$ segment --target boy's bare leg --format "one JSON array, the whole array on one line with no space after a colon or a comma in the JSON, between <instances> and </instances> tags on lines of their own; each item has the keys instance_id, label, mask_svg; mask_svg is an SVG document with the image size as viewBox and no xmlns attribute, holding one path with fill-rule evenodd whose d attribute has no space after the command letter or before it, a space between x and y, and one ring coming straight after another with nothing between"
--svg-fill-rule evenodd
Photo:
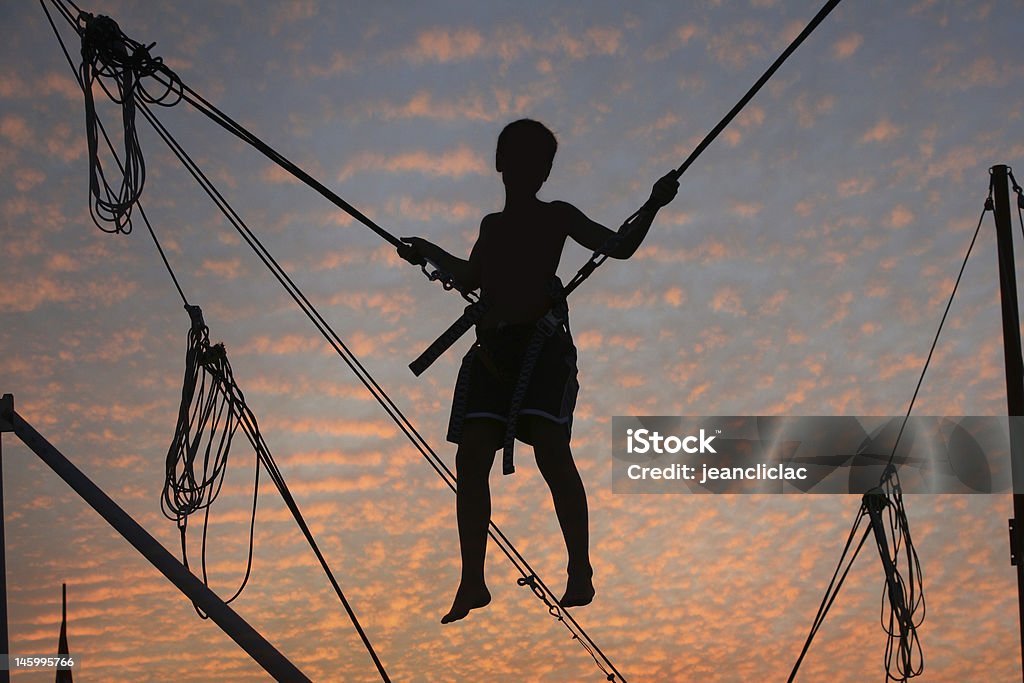
<instances>
[{"instance_id":1,"label":"boy's bare leg","mask_svg":"<svg viewBox=\"0 0 1024 683\"><path fill-rule=\"evenodd\" d=\"M540 470L551 491L554 506L566 545L568 557L568 578L566 590L559 603L564 607L582 606L591 603L595 592L592 580L593 572L589 556L588 509L585 490L571 453L568 436L564 427L542 418L530 416L535 455Z\"/></svg>"},{"instance_id":2,"label":"boy's bare leg","mask_svg":"<svg viewBox=\"0 0 1024 683\"><path fill-rule=\"evenodd\" d=\"M457 486L457 519L461 551L462 570L459 587L449 612L441 619L441 623L448 623L462 619L473 609L482 607L490 603L491 597L484 580L487 534L491 510L489 475L503 432L501 423L487 419L469 419L464 423L461 443L456 454Z\"/></svg>"}]
</instances>

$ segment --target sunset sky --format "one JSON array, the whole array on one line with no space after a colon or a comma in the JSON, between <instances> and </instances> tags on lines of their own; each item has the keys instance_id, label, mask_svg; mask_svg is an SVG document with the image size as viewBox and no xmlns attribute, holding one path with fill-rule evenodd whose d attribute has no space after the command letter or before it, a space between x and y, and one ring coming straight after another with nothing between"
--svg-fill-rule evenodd
<instances>
[{"instance_id":1,"label":"sunset sky","mask_svg":"<svg viewBox=\"0 0 1024 683\"><path fill-rule=\"evenodd\" d=\"M629 681L784 681L799 652L860 503L856 496L717 496L612 494L610 422L614 415L896 415L904 413L987 194L990 165L1024 163L1023 2L845 0L682 179L680 190L632 261L608 263L571 298L572 326L580 354L581 390L572 446L589 494L597 598L573 614ZM820 8L818 0L704 0L696 2L294 2L82 0L81 8L111 17L201 93L393 233L425 237L467 255L484 214L501 209L502 185L493 168L494 143L503 125L524 115L547 123L561 146L541 198L566 200L613 229L646 199L653 181L678 165ZM494 603L455 625L440 626L459 578L454 499L143 121L139 123L148 176L142 200L189 300L203 307L213 340L225 342L235 376L289 485L394 681L601 681L590 657L544 609L493 545L487 567ZM0 7L0 393L14 393L17 410L176 555L178 531L159 509L164 460L176 421L189 319L141 221L130 235L105 235L89 220L83 98L38 2L9 2ZM261 681L268 676L16 439L4 434L3 464L11 654L54 654L59 630L61 582L68 583L69 644L82 658L81 681ZM396 257L390 246L183 103L158 114L378 380L449 464L455 448L444 441L454 377L468 336L418 380L405 366L462 311L463 302ZM1006 533L1010 496L913 496L905 502L924 571L927 617L920 632L928 681L1020 681L1016 583ZM264 484L257 517L254 570L236 610L315 681L374 681L377 673L276 491ZM914 411L921 415L998 415L1006 411L994 227L987 216ZM800 681L883 681L882 565L872 544L866 545L801 670ZM547 489L523 445L513 477L492 473L495 520L557 593L564 582L564 549ZM253 454L237 443L213 518L212 586L230 596L244 567ZM571 244L558 271L568 279L589 253ZM104 101L99 115L116 130L119 112ZM74 58L78 39L57 19Z\"/></svg>"}]
</instances>

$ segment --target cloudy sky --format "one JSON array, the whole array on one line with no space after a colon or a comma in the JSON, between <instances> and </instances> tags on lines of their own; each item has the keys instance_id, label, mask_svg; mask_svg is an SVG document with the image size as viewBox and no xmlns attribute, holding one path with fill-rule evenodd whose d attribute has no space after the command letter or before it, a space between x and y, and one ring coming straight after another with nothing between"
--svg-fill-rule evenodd
<instances>
[{"instance_id":1,"label":"cloudy sky","mask_svg":"<svg viewBox=\"0 0 1024 683\"><path fill-rule=\"evenodd\" d=\"M629 680L784 681L799 651L860 502L855 496L619 496L611 492L610 424L612 415L892 415L904 412L987 193L989 166L1024 160L1020 0L976 2L846 0L682 179L681 189L632 261L609 263L572 297L573 327L581 353L582 383L573 447L590 496L597 599L574 614ZM112 16L199 91L384 226L468 253L482 215L501 208L502 186L493 169L493 145L503 124L525 115L548 123L562 143L542 198L567 200L613 228L646 199L652 181L680 163L818 9L818 2L769 0L616 3L98 1L82 8ZM143 201L190 301L203 306L213 339L223 342L268 444L394 680L602 680L589 657L526 591L500 553L490 554L491 606L450 627L438 624L459 578L454 500L147 127L139 123L148 172ZM14 393L18 410L172 551L177 531L158 509L164 465L179 400L188 318L141 223L130 236L102 234L89 220L82 96L37 2L4 3L0 82L0 391ZM56 651L61 581L69 584L70 640L89 680L264 680L266 675L10 434L3 440L11 653L42 654ZM459 299L428 283L381 240L183 104L161 117L431 443L451 462L454 449L443 440L455 370L467 338L418 380L405 367L462 309ZM1015 581L1007 546L1008 496L909 496L906 503L924 571L928 611L921 633L928 681L1020 680ZM376 672L274 490L260 496L253 576L236 609L314 680L375 681ZM994 415L1005 411L994 230L987 218L915 411L923 415ZM883 679L884 636L878 621L883 577L877 553L867 546L809 654L801 681ZM514 477L493 476L495 519L556 591L562 586L564 551L547 491L524 446ZM212 586L229 594L243 570L252 455L238 445L213 519ZM571 275L588 254L570 245L559 273ZM100 114L115 127L117 110L105 105Z\"/></svg>"}]
</instances>

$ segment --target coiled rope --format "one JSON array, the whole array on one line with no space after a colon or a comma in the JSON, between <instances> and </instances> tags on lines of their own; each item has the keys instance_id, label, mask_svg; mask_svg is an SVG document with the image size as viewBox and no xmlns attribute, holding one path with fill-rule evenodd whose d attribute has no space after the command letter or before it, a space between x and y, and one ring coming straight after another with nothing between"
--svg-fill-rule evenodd
<instances>
[{"instance_id":1,"label":"coiled rope","mask_svg":"<svg viewBox=\"0 0 1024 683\"><path fill-rule=\"evenodd\" d=\"M132 230L131 211L141 195L145 181L145 164L135 125L136 100L152 105L173 106L182 98L180 79L161 60L150 55L148 50L156 44L143 45L131 40L120 29L116 22L108 17L79 12L76 22L82 39L79 78L85 101L85 117L89 164L90 213L97 226L106 232L128 234ZM94 84L99 85L111 100L121 106L124 144L123 161L118 162L121 178L120 186L116 191L108 180L100 159L97 130L98 119L93 94ZM146 86L147 81L157 81L156 75L164 77L153 94Z\"/></svg>"},{"instance_id":2,"label":"coiled rope","mask_svg":"<svg viewBox=\"0 0 1024 683\"><path fill-rule=\"evenodd\" d=\"M210 345L208 331L199 308L191 305L188 309L192 319L179 415L171 445L167 454L165 480L161 503L165 516L176 522L179 530L184 564L188 568L186 532L189 516L201 510L204 514L202 536L201 563L203 582L208 583L206 560L210 509L222 488L233 437L240 428L255 452L255 470L246 569L239 588L225 602L231 602L240 595L251 575L254 533L260 471L266 470L318 560L383 680L389 683L390 678L313 536L260 432L256 419L236 382L223 344ZM207 617L196 607L197 614Z\"/></svg>"}]
</instances>

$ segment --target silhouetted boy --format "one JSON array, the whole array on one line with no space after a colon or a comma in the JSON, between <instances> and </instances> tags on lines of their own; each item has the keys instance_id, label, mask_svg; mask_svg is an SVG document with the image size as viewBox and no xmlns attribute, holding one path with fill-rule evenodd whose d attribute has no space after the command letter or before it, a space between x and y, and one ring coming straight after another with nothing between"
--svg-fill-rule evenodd
<instances>
[{"instance_id":1,"label":"silhouetted boy","mask_svg":"<svg viewBox=\"0 0 1024 683\"><path fill-rule=\"evenodd\" d=\"M570 451L570 428L578 389L575 349L569 331L564 298L556 272L567 236L592 251L604 247L616 233L586 217L579 209L563 201L544 202L535 196L549 175L557 146L555 136L540 122L524 119L508 124L498 138L495 169L502 175L506 196L503 211L483 217L478 239L466 261L421 238L407 238L400 254L411 262L425 256L453 277L464 291L479 288L489 307L477 326L477 340L464 359L458 376L447 439L457 444L457 515L462 565L460 586L443 624L464 618L471 609L486 606L491 598L483 575L490 510L489 474L497 449L511 436L533 446L537 465L549 487L568 553L567 586L559 604L564 607L587 605L594 597L588 535L588 514L585 490ZM658 210L675 196L679 183L668 175L657 182L626 240L620 241L608 255L620 259L630 258L643 240ZM547 331L531 372L523 373L523 359L541 320L551 310L562 311L557 329ZM510 415L517 383L527 388L514 415Z\"/></svg>"}]
</instances>

